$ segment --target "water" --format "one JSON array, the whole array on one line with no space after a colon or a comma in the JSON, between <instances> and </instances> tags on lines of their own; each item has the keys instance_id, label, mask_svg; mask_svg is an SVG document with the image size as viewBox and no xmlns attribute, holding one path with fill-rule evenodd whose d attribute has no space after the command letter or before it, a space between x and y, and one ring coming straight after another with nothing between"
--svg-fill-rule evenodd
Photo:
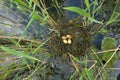
<instances>
[{"instance_id":1,"label":"water","mask_svg":"<svg viewBox=\"0 0 120 80\"><path fill-rule=\"evenodd\" d=\"M0 4L0 24L1 22L0 27L0 35L9 36L15 36L19 37L20 36L24 33L25 29L25 27L26 27L29 20L28 16L30 15L26 15L22 14L22 11L21 14L18 10L17 12L16 9L13 9L9 8L9 4L8 6L4 4ZM42 40L44 37L48 32L49 31L47 26L41 26L39 22L37 21L33 21L33 22L26 31L23 37L26 38L30 39L33 38L37 38ZM13 8L15 7L14 5Z\"/></svg>"},{"instance_id":2,"label":"water","mask_svg":"<svg viewBox=\"0 0 120 80\"><path fill-rule=\"evenodd\" d=\"M0 4L0 24L1 22L0 27L0 31L2 34L3 36L3 34L11 36L19 35L22 34L22 33L24 29L25 25L21 24L22 18L10 11L9 8L6 7L2 4Z\"/></svg>"}]
</instances>

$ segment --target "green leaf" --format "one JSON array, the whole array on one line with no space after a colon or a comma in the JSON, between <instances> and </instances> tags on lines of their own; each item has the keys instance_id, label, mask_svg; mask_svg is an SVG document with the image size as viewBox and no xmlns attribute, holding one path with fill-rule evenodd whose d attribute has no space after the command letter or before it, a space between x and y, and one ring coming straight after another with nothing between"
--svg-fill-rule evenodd
<instances>
[{"instance_id":1,"label":"green leaf","mask_svg":"<svg viewBox=\"0 0 120 80\"><path fill-rule=\"evenodd\" d=\"M114 49L116 45L116 40L113 38L109 37L105 37L102 41L102 45L101 49L104 50Z\"/></svg>"},{"instance_id":2,"label":"green leaf","mask_svg":"<svg viewBox=\"0 0 120 80\"><path fill-rule=\"evenodd\" d=\"M95 19L91 17L89 13L84 10L77 7L73 7L75 6L71 7L64 7L63 9L71 11L76 13L84 17L87 17L89 21L90 20L92 22L103 24L102 22Z\"/></svg>"},{"instance_id":3,"label":"green leaf","mask_svg":"<svg viewBox=\"0 0 120 80\"><path fill-rule=\"evenodd\" d=\"M107 50L114 49L116 46L116 40L115 39L110 37L107 37L102 40L102 45L101 49L103 50ZM107 52L103 54L102 60L106 60L104 61L110 60L108 59L112 56L113 52ZM112 57L111 61L108 63L107 67L112 67L115 62L117 59L117 55L113 56L115 57Z\"/></svg>"},{"instance_id":4,"label":"green leaf","mask_svg":"<svg viewBox=\"0 0 120 80\"><path fill-rule=\"evenodd\" d=\"M77 7L73 7L75 6L71 7L66 7L62 8L64 9L75 12L76 13L85 17L90 17L90 14L88 13L84 10Z\"/></svg>"},{"instance_id":5,"label":"green leaf","mask_svg":"<svg viewBox=\"0 0 120 80\"><path fill-rule=\"evenodd\" d=\"M6 48L8 47L1 46L1 49L7 52L8 53L13 55L22 57L34 60L35 60L42 62L40 60L34 57L28 55L22 52L14 50L15 49Z\"/></svg>"}]
</instances>

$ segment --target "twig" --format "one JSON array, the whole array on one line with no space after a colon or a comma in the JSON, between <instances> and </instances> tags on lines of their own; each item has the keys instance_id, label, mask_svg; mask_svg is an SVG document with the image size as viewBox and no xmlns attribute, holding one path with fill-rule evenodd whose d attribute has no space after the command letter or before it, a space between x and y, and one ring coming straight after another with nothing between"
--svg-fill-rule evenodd
<instances>
[{"instance_id":1,"label":"twig","mask_svg":"<svg viewBox=\"0 0 120 80\"><path fill-rule=\"evenodd\" d=\"M104 69L113 70L120 70L120 68L106 68Z\"/></svg>"},{"instance_id":2,"label":"twig","mask_svg":"<svg viewBox=\"0 0 120 80\"><path fill-rule=\"evenodd\" d=\"M6 62L14 60L18 60L22 58L20 57L13 57L15 56L8 58L10 57L8 57L3 60L0 60L0 64L6 63Z\"/></svg>"},{"instance_id":3,"label":"twig","mask_svg":"<svg viewBox=\"0 0 120 80\"><path fill-rule=\"evenodd\" d=\"M120 50L120 48L118 49L112 49L103 51L97 52L95 53L98 54L109 52L112 52L116 50ZM92 53L91 52L91 54L92 54Z\"/></svg>"},{"instance_id":4,"label":"twig","mask_svg":"<svg viewBox=\"0 0 120 80\"><path fill-rule=\"evenodd\" d=\"M94 64L88 69L90 70L96 65L97 61L95 60L87 60L90 62L94 62Z\"/></svg>"}]
</instances>

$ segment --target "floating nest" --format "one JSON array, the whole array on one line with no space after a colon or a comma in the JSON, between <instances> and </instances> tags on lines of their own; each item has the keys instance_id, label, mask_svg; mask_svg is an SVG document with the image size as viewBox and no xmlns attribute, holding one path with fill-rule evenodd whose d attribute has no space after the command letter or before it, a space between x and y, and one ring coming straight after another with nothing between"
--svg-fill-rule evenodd
<instances>
[{"instance_id":1,"label":"floating nest","mask_svg":"<svg viewBox=\"0 0 120 80\"><path fill-rule=\"evenodd\" d=\"M50 41L50 50L53 51L51 52L56 54L59 55L67 53L73 54L75 56L80 56L84 54L88 51L90 46L91 46L91 35L88 29L86 28L88 27L85 27L75 23L76 24L71 24L67 23L69 24L67 25L64 24L61 28L60 26L57 30L53 31L51 35L52 39Z\"/></svg>"}]
</instances>

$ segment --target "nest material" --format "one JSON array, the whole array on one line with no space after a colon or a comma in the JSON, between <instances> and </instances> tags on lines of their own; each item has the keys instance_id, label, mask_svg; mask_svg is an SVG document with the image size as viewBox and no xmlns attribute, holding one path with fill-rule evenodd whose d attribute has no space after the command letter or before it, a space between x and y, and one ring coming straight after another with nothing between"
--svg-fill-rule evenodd
<instances>
[{"instance_id":1,"label":"nest material","mask_svg":"<svg viewBox=\"0 0 120 80\"><path fill-rule=\"evenodd\" d=\"M59 29L58 31L60 32L56 33L54 32L51 34L52 38L50 42L50 47L53 53L57 53L55 54L59 55L67 53L70 53L74 55L75 56L77 56L82 55L86 53L86 50L88 50L91 44L91 35L88 30L89 29L85 28L82 26L75 24L74 26L73 24L71 25L64 26L60 28ZM66 35L66 38L65 38L68 43L66 42L66 44L63 40ZM70 35L71 37L72 38L67 38L67 35Z\"/></svg>"}]
</instances>

